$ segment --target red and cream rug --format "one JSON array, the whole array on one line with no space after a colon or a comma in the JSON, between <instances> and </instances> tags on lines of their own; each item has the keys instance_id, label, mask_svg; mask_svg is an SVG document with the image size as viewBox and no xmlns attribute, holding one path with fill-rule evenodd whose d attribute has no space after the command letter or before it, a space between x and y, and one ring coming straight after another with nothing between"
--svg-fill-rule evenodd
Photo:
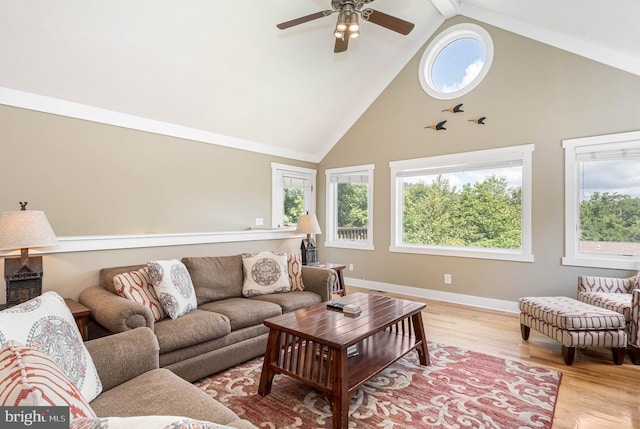
<instances>
[{"instance_id":1,"label":"red and cream rug","mask_svg":"<svg viewBox=\"0 0 640 429\"><path fill-rule=\"evenodd\" d=\"M427 367L419 366L417 352L412 352L369 381L351 399L349 428L375 429L418 428L551 428L561 376L559 372L511 360L499 358L459 348L429 343L431 365ZM194 384L259 428L282 429L305 428L330 428L332 424L331 408L326 398L312 389L288 377L276 375L271 392L265 398L257 394L263 359L259 358L198 381Z\"/></svg>"}]
</instances>

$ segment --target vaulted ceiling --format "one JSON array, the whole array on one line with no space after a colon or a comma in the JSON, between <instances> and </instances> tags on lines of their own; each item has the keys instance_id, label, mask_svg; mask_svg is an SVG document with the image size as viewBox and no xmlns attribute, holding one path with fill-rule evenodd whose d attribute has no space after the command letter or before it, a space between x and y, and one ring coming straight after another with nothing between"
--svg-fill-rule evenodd
<instances>
[{"instance_id":1,"label":"vaulted ceiling","mask_svg":"<svg viewBox=\"0 0 640 429\"><path fill-rule=\"evenodd\" d=\"M0 0L0 104L12 105L313 162L320 161L448 17L462 15L640 75L640 2L631 0L378 0L366 6L414 23L416 28L406 37L371 23L361 23L361 37L351 42L347 53L333 53L335 14L284 30L276 29L277 23L331 8L330 0L138 0L134 1L38 0Z\"/></svg>"}]
</instances>

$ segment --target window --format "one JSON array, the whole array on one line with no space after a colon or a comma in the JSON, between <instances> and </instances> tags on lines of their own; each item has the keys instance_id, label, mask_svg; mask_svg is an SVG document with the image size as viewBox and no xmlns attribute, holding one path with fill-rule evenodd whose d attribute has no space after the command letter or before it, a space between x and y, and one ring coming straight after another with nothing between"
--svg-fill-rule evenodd
<instances>
[{"instance_id":1,"label":"window","mask_svg":"<svg viewBox=\"0 0 640 429\"><path fill-rule=\"evenodd\" d=\"M449 100L465 95L475 88L485 77L491 65L493 57L493 44L489 33L481 27L475 24L465 23L450 27L435 37L425 50L420 63L419 76L422 87L431 96L438 99Z\"/></svg>"},{"instance_id":2,"label":"window","mask_svg":"<svg viewBox=\"0 0 640 429\"><path fill-rule=\"evenodd\" d=\"M531 247L531 159L533 144L409 160L391 162L391 251L414 253L533 262Z\"/></svg>"},{"instance_id":3,"label":"window","mask_svg":"<svg viewBox=\"0 0 640 429\"><path fill-rule=\"evenodd\" d=\"M372 217L373 197L373 176L374 164L332 169L326 169L326 188L327 226L325 246L373 250L373 221Z\"/></svg>"},{"instance_id":4,"label":"window","mask_svg":"<svg viewBox=\"0 0 640 429\"><path fill-rule=\"evenodd\" d=\"M315 213L315 198L316 170L275 163L272 163L272 227L279 227L291 226L296 224L300 215L309 211L309 213Z\"/></svg>"},{"instance_id":5,"label":"window","mask_svg":"<svg viewBox=\"0 0 640 429\"><path fill-rule=\"evenodd\" d=\"M562 142L565 152L565 212L566 220L564 265L569 265L625 269L638 269L638 262L640 255L640 173L640 131L618 134L566 140Z\"/></svg>"}]
</instances>

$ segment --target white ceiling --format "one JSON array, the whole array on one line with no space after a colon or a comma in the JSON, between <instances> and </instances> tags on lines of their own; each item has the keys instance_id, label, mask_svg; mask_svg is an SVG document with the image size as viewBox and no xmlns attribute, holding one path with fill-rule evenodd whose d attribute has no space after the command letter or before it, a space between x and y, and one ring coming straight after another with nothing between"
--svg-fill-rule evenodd
<instances>
[{"instance_id":1,"label":"white ceiling","mask_svg":"<svg viewBox=\"0 0 640 429\"><path fill-rule=\"evenodd\" d=\"M332 7L329 0L181 0L93 1L79 0L0 0L0 104L23 107L318 163L433 34L446 18L459 14L580 54L640 76L640 2L634 0L378 0L367 6L415 23L415 29L406 37L371 23L362 23L361 37L351 42L347 53L333 54L335 14L285 30L278 30L275 24Z\"/></svg>"}]
</instances>

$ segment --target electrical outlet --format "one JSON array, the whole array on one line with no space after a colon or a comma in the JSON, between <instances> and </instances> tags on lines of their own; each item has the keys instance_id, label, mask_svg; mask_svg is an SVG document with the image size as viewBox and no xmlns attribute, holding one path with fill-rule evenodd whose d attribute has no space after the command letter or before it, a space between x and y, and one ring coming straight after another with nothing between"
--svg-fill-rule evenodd
<instances>
[{"instance_id":1,"label":"electrical outlet","mask_svg":"<svg viewBox=\"0 0 640 429\"><path fill-rule=\"evenodd\" d=\"M353 271L353 264L349 264L349 271Z\"/></svg>"},{"instance_id":2,"label":"electrical outlet","mask_svg":"<svg viewBox=\"0 0 640 429\"><path fill-rule=\"evenodd\" d=\"M452 282L452 278L451 274L444 274L444 283L447 284L451 284Z\"/></svg>"}]
</instances>

